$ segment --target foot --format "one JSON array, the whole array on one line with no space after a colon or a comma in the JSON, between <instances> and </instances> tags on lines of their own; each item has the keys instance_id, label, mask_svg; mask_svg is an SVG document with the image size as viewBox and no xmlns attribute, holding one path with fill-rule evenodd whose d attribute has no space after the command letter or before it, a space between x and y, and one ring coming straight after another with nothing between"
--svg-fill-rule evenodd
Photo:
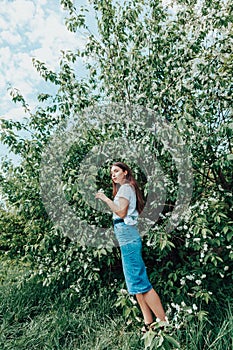
<instances>
[{"instance_id":1,"label":"foot","mask_svg":"<svg viewBox=\"0 0 233 350\"><path fill-rule=\"evenodd\" d=\"M165 321L158 321L149 323L145 323L143 327L141 328L141 332L144 333L145 333L151 330L154 331L158 330L157 331L161 330L164 331L166 327L169 323L167 319L167 317Z\"/></svg>"},{"instance_id":2,"label":"foot","mask_svg":"<svg viewBox=\"0 0 233 350\"><path fill-rule=\"evenodd\" d=\"M144 333L148 332L151 328L152 330L152 327L151 327L153 324L153 322L149 323L145 323L143 327L141 328L141 332Z\"/></svg>"}]
</instances>

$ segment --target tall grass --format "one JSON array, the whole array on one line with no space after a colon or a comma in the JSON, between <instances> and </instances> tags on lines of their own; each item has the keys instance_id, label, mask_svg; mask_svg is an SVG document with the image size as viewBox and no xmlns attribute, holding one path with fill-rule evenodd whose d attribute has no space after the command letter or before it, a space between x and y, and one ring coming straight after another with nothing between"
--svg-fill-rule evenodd
<instances>
[{"instance_id":1,"label":"tall grass","mask_svg":"<svg viewBox=\"0 0 233 350\"><path fill-rule=\"evenodd\" d=\"M118 349L126 350L131 349L143 349L143 342L139 330L129 330L125 323L123 318L114 307L114 299L112 294L106 292L86 298L70 297L67 291L58 291L54 288L45 288L34 279L23 284L19 287L19 279L20 275L18 270L11 268L11 276L7 276L1 284L0 295L0 349L9 350L38 350L61 350Z\"/></svg>"},{"instance_id":2,"label":"tall grass","mask_svg":"<svg viewBox=\"0 0 233 350\"><path fill-rule=\"evenodd\" d=\"M194 322L188 323L184 331L177 334L178 337L183 349L200 350L229 350L233 349L233 316L231 310L231 305L227 304L223 310L222 308L222 313L218 315L219 319L214 323L211 321L204 321L196 323Z\"/></svg>"},{"instance_id":3,"label":"tall grass","mask_svg":"<svg viewBox=\"0 0 233 350\"><path fill-rule=\"evenodd\" d=\"M45 288L34 279L24 283L19 287L19 282L22 274L27 273L27 268L23 271L16 267L2 265L0 277L1 284L0 295L0 349L7 350L87 350L91 349L100 350L137 350L144 349L144 341L140 332L140 327L138 323L127 326L120 310L116 309L114 305L115 301L114 293L105 289L96 294L86 297L71 296L66 290L60 291L53 287ZM189 323L185 329L177 331L177 339L180 343L183 350L229 350L233 348L232 339L233 320L230 303L223 308L217 308L219 315L213 320L219 320L195 323Z\"/></svg>"}]
</instances>

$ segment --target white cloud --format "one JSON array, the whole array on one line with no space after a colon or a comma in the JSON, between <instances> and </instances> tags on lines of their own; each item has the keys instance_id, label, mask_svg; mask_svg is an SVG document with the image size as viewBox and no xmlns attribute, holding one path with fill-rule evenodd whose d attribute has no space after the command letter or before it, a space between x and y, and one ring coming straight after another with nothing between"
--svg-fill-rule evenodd
<instances>
[{"instance_id":1,"label":"white cloud","mask_svg":"<svg viewBox=\"0 0 233 350\"><path fill-rule=\"evenodd\" d=\"M46 64L50 69L57 70L59 63L60 51L69 49L72 50L84 45L84 39L73 33L68 32L65 26L64 21L65 14L60 7L59 1L43 0L31 1L33 0L17 0L11 1L5 0L1 0L0 17L0 27L2 31L0 38L0 97L1 101L0 108L0 115L6 118L10 116L17 119L23 114L17 108L13 108L7 88L9 84L19 89L22 93L30 105L35 105L35 96L44 83L39 74L32 65L32 56L40 60Z\"/></svg>"},{"instance_id":2,"label":"white cloud","mask_svg":"<svg viewBox=\"0 0 233 350\"><path fill-rule=\"evenodd\" d=\"M62 18L55 13L51 12L46 18L46 20L40 17L39 22L34 18L35 23L40 23L40 28L37 29L36 26L32 26L36 29L26 34L31 42L36 38L36 42L39 47L32 51L32 55L39 59L48 63L54 70L57 66L61 50L72 49L83 46L83 39L79 39L76 34L68 32L65 26L62 22Z\"/></svg>"},{"instance_id":3,"label":"white cloud","mask_svg":"<svg viewBox=\"0 0 233 350\"><path fill-rule=\"evenodd\" d=\"M32 18L35 11L35 7L33 2L29 0L16 0L11 2L4 0L6 1L3 0L3 3L1 7L1 14L6 18L9 23L7 24L12 28L21 27L21 26L30 22L31 18Z\"/></svg>"},{"instance_id":4,"label":"white cloud","mask_svg":"<svg viewBox=\"0 0 233 350\"><path fill-rule=\"evenodd\" d=\"M2 43L4 41L9 45L15 45L20 43L21 41L21 36L17 33L13 33L10 31L9 31L6 30L1 32L1 39Z\"/></svg>"},{"instance_id":5,"label":"white cloud","mask_svg":"<svg viewBox=\"0 0 233 350\"><path fill-rule=\"evenodd\" d=\"M19 89L26 95L32 93L33 89L33 85L40 82L40 78L38 74L32 67L32 58L29 54L21 52L17 53L14 55L11 51L9 47L0 48L1 64L3 68L0 74L1 80L0 82L1 90L6 90L9 85L14 85ZM4 97L6 98L6 94Z\"/></svg>"},{"instance_id":6,"label":"white cloud","mask_svg":"<svg viewBox=\"0 0 233 350\"><path fill-rule=\"evenodd\" d=\"M3 18L5 17L0 17L0 27L2 30L6 30L9 29L9 25L8 22Z\"/></svg>"},{"instance_id":7,"label":"white cloud","mask_svg":"<svg viewBox=\"0 0 233 350\"><path fill-rule=\"evenodd\" d=\"M12 102L12 106L9 111L4 114L1 115L1 118L6 119L22 120L26 115L24 111L23 107L19 106L14 106Z\"/></svg>"},{"instance_id":8,"label":"white cloud","mask_svg":"<svg viewBox=\"0 0 233 350\"><path fill-rule=\"evenodd\" d=\"M12 53L9 47L7 46L2 47L0 49L1 65L1 66L8 63L11 58L12 54Z\"/></svg>"}]
</instances>

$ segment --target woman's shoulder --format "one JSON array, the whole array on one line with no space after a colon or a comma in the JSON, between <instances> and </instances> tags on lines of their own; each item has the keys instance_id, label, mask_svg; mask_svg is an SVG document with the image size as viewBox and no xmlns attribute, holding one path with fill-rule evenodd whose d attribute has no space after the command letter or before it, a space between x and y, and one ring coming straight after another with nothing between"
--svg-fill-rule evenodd
<instances>
[{"instance_id":1,"label":"woman's shoulder","mask_svg":"<svg viewBox=\"0 0 233 350\"><path fill-rule=\"evenodd\" d=\"M131 184L127 182L125 183L124 183L119 187L131 186Z\"/></svg>"},{"instance_id":2,"label":"woman's shoulder","mask_svg":"<svg viewBox=\"0 0 233 350\"><path fill-rule=\"evenodd\" d=\"M133 190L131 191L135 192L135 189L133 185L129 183L125 183L121 185L120 188L120 189L125 190Z\"/></svg>"}]
</instances>

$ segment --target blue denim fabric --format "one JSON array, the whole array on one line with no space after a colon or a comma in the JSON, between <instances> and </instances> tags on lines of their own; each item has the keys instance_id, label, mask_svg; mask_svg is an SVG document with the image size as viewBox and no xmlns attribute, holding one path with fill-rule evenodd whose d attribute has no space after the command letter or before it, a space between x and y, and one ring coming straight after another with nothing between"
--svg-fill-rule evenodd
<instances>
[{"instance_id":1,"label":"blue denim fabric","mask_svg":"<svg viewBox=\"0 0 233 350\"><path fill-rule=\"evenodd\" d=\"M127 225L123 222L121 222L114 225L114 232L120 246L127 244L131 242L140 237L138 230L136 225Z\"/></svg>"},{"instance_id":2,"label":"blue denim fabric","mask_svg":"<svg viewBox=\"0 0 233 350\"><path fill-rule=\"evenodd\" d=\"M142 243L137 227L124 224L125 223L120 223L116 225L115 224L114 229L117 239L120 239L119 243L120 245L122 263L127 289L130 294L134 294L145 293L152 289L152 286L148 278L145 265L142 256Z\"/></svg>"}]
</instances>

